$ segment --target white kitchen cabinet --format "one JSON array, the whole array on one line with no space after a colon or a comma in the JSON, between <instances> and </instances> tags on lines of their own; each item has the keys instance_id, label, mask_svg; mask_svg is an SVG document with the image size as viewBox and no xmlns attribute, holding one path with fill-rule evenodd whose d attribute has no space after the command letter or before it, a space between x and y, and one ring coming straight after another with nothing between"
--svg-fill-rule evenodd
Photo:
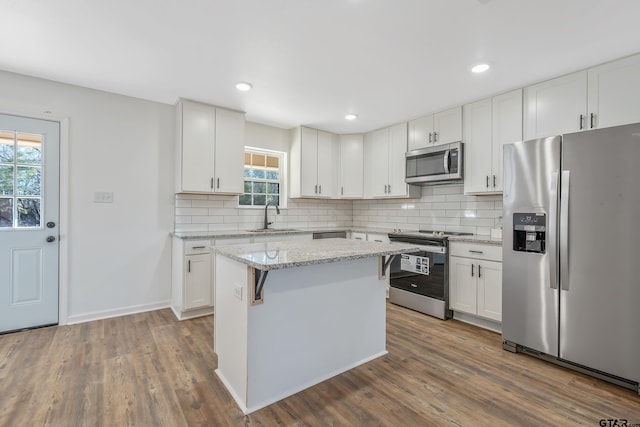
<instances>
[{"instance_id":1,"label":"white kitchen cabinet","mask_svg":"<svg viewBox=\"0 0 640 427\"><path fill-rule=\"evenodd\" d=\"M522 90L519 89L463 106L465 155L464 190L465 194L492 194L501 193L503 188L503 144L522 140Z\"/></svg>"},{"instance_id":2,"label":"white kitchen cabinet","mask_svg":"<svg viewBox=\"0 0 640 427\"><path fill-rule=\"evenodd\" d=\"M177 318L181 320L206 315L213 313L213 281L212 256L210 248L213 242L209 239L197 240L185 240L174 237L173 241L172 300L171 306Z\"/></svg>"},{"instance_id":3,"label":"white kitchen cabinet","mask_svg":"<svg viewBox=\"0 0 640 427\"><path fill-rule=\"evenodd\" d=\"M408 150L413 150L438 145L461 141L462 139L462 107L456 107L451 109L416 119L409 122Z\"/></svg>"},{"instance_id":4,"label":"white kitchen cabinet","mask_svg":"<svg viewBox=\"0 0 640 427\"><path fill-rule=\"evenodd\" d=\"M339 135L339 161L340 165L339 182L339 197L344 198L363 198L364 156L364 136L360 134Z\"/></svg>"},{"instance_id":5,"label":"white kitchen cabinet","mask_svg":"<svg viewBox=\"0 0 640 427\"><path fill-rule=\"evenodd\" d=\"M290 163L290 197L299 197L331 198L336 196L338 164L338 150L337 135L327 132L305 127L294 128L290 152L291 156Z\"/></svg>"},{"instance_id":6,"label":"white kitchen cabinet","mask_svg":"<svg viewBox=\"0 0 640 427\"><path fill-rule=\"evenodd\" d=\"M588 69L588 116L587 129L600 128L640 122L640 55L635 55Z\"/></svg>"},{"instance_id":7,"label":"white kitchen cabinet","mask_svg":"<svg viewBox=\"0 0 640 427\"><path fill-rule=\"evenodd\" d=\"M525 140L547 137L586 129L587 81L587 71L581 71L524 88L524 136Z\"/></svg>"},{"instance_id":8,"label":"white kitchen cabinet","mask_svg":"<svg viewBox=\"0 0 640 427\"><path fill-rule=\"evenodd\" d=\"M231 194L239 194L243 192L243 161L245 122L244 113L222 109L209 105L187 100L180 100L177 107L176 192L182 193Z\"/></svg>"},{"instance_id":9,"label":"white kitchen cabinet","mask_svg":"<svg viewBox=\"0 0 640 427\"><path fill-rule=\"evenodd\" d=\"M502 248L498 246L473 243L450 242L449 271L449 284L450 308L455 312L461 312L500 322L502 317Z\"/></svg>"},{"instance_id":10,"label":"white kitchen cabinet","mask_svg":"<svg viewBox=\"0 0 640 427\"><path fill-rule=\"evenodd\" d=\"M388 234L375 233L367 233L366 238L367 241L370 241L384 243L390 243L389 239Z\"/></svg>"},{"instance_id":11,"label":"white kitchen cabinet","mask_svg":"<svg viewBox=\"0 0 640 427\"><path fill-rule=\"evenodd\" d=\"M367 235L366 233L358 232L351 232L350 235L350 239L365 241L367 240Z\"/></svg>"},{"instance_id":12,"label":"white kitchen cabinet","mask_svg":"<svg viewBox=\"0 0 640 427\"><path fill-rule=\"evenodd\" d=\"M270 242L283 241L289 241L312 240L313 238L313 233L298 233L294 234L272 235L266 235L258 233L259 235L252 238L252 243Z\"/></svg>"},{"instance_id":13,"label":"white kitchen cabinet","mask_svg":"<svg viewBox=\"0 0 640 427\"><path fill-rule=\"evenodd\" d=\"M371 132L365 135L364 154L364 197L379 198L389 198L420 197L420 187L410 186L405 183L406 167L405 154L407 146L407 123L403 123Z\"/></svg>"}]
</instances>

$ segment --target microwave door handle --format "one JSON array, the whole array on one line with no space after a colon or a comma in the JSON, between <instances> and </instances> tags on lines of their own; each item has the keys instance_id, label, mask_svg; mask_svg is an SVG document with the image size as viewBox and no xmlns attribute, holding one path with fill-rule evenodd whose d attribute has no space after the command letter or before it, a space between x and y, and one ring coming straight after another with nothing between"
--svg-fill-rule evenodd
<instances>
[{"instance_id":1,"label":"microwave door handle","mask_svg":"<svg viewBox=\"0 0 640 427\"><path fill-rule=\"evenodd\" d=\"M445 150L444 155L444 172L447 174L451 173L450 172L449 162L450 156L450 150Z\"/></svg>"}]
</instances>

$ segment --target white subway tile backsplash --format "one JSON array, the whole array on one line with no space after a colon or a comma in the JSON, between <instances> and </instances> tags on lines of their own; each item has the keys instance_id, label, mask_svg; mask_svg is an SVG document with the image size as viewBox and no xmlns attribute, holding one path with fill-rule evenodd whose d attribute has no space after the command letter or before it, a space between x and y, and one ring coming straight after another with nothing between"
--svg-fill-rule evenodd
<instances>
[{"instance_id":1,"label":"white subway tile backsplash","mask_svg":"<svg viewBox=\"0 0 640 427\"><path fill-rule=\"evenodd\" d=\"M290 228L325 227L372 227L407 230L430 229L472 232L478 234L489 234L489 229L496 224L498 217L502 215L502 196L467 196L463 194L463 185L457 184L422 188L422 196L418 199L349 200L303 199L289 199L287 208L283 208L280 215L276 215L274 210L269 209L269 221L273 221L275 227ZM175 231L196 231L241 230L260 228L264 220L264 210L260 208L238 208L237 203L237 196L226 196L177 194L175 198Z\"/></svg>"}]
</instances>

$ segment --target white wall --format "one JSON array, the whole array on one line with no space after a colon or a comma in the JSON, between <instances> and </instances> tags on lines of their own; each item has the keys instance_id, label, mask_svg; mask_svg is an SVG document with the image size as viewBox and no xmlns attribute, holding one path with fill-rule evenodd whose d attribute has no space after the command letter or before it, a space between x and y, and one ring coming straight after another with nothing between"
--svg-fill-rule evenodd
<instances>
[{"instance_id":1,"label":"white wall","mask_svg":"<svg viewBox=\"0 0 640 427\"><path fill-rule=\"evenodd\" d=\"M69 118L68 163L69 227L61 231L61 239L68 239L68 322L75 322L153 308L169 306L171 284L171 254L170 233L173 228L173 152L175 120L173 106L118 95L0 71L0 112L40 115L47 110L55 117ZM94 191L110 191L114 193L114 204L93 204Z\"/></svg>"},{"instance_id":2,"label":"white wall","mask_svg":"<svg viewBox=\"0 0 640 427\"><path fill-rule=\"evenodd\" d=\"M289 152L290 144L290 130L278 128L261 124L250 122L246 122L245 133L245 145L252 147L272 150L284 152Z\"/></svg>"}]
</instances>

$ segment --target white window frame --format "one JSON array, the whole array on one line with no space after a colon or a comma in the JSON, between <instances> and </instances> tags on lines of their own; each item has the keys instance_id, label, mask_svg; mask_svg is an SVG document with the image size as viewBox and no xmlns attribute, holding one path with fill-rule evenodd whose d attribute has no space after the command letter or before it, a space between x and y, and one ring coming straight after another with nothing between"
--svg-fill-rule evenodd
<instances>
[{"instance_id":1,"label":"white window frame","mask_svg":"<svg viewBox=\"0 0 640 427\"><path fill-rule=\"evenodd\" d=\"M251 152L251 153L262 154L272 156L276 156L280 158L279 164L280 176L279 183L280 187L279 208L282 209L286 209L288 197L287 174L288 156L286 152L278 151L255 147L245 146L244 153ZM238 196L238 208L249 209L264 209L264 205L241 205L239 201L240 196ZM244 181L248 179L244 175L244 166L243 169L243 189L244 187Z\"/></svg>"}]
</instances>

